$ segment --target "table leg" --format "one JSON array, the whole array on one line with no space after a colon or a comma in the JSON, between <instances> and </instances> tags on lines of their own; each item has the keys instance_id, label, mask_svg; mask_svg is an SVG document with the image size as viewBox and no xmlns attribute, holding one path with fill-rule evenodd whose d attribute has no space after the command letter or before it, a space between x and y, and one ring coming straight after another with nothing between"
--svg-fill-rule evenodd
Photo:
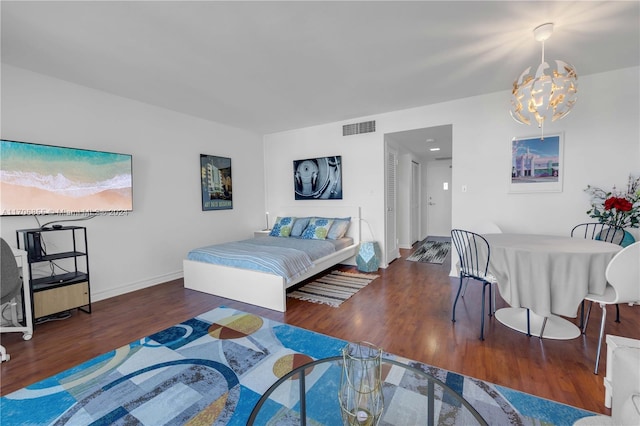
<instances>
[{"instance_id":1,"label":"table leg","mask_svg":"<svg viewBox=\"0 0 640 426\"><path fill-rule=\"evenodd\" d=\"M508 327L520 332L527 334L529 332L534 336L540 337L544 333L543 337L550 339L567 340L576 338L580 336L580 329L572 323L556 315L552 315L546 318L539 315L531 311L528 314L526 308L515 308L511 307L497 310L495 315L497 320Z\"/></svg>"}]
</instances>

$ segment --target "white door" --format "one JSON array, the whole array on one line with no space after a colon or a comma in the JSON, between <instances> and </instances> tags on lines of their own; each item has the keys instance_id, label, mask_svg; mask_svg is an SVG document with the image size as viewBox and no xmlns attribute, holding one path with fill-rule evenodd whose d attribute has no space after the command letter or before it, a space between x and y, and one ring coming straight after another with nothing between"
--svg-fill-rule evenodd
<instances>
[{"instance_id":1,"label":"white door","mask_svg":"<svg viewBox=\"0 0 640 426\"><path fill-rule=\"evenodd\" d=\"M420 196L420 164L413 161L411 163L411 174L412 172L411 181L410 206L410 243L412 244L420 240L420 203L421 205Z\"/></svg>"},{"instance_id":2,"label":"white door","mask_svg":"<svg viewBox=\"0 0 640 426\"><path fill-rule=\"evenodd\" d=\"M426 167L426 187L427 235L432 236L450 236L451 226L452 206L451 184L452 170L451 168L452 162L449 160L430 161Z\"/></svg>"},{"instance_id":3,"label":"white door","mask_svg":"<svg viewBox=\"0 0 640 426\"><path fill-rule=\"evenodd\" d=\"M397 237L396 210L397 198L397 182L396 178L397 170L397 152L391 148L386 147L386 186L385 190L386 194L385 211L386 245L385 249L386 263L388 264L399 257L399 251Z\"/></svg>"}]
</instances>

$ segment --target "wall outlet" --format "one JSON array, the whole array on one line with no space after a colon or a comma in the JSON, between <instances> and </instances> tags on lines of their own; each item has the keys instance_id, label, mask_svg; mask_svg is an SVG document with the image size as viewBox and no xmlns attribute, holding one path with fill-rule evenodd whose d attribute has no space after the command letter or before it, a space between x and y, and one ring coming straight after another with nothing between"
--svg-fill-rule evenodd
<instances>
[{"instance_id":1,"label":"wall outlet","mask_svg":"<svg viewBox=\"0 0 640 426\"><path fill-rule=\"evenodd\" d=\"M468 192L467 191L467 185L462 185L461 190L464 193Z\"/></svg>"}]
</instances>

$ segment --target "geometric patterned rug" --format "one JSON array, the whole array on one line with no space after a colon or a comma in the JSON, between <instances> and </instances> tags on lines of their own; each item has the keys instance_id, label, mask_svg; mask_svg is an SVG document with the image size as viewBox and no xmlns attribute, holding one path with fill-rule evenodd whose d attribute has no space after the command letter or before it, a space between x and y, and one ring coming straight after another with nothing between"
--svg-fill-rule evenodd
<instances>
[{"instance_id":1,"label":"geometric patterned rug","mask_svg":"<svg viewBox=\"0 0 640 426\"><path fill-rule=\"evenodd\" d=\"M429 240L421 244L406 260L425 263L431 263L442 264L446 258L450 250L451 243L448 241L433 241Z\"/></svg>"},{"instance_id":2,"label":"geometric patterned rug","mask_svg":"<svg viewBox=\"0 0 640 426\"><path fill-rule=\"evenodd\" d=\"M261 396L277 379L298 366L312 360L336 356L348 342L233 309L222 307L213 310L93 359L59 374L0 398L1 425L165 425L204 424L244 426L253 408ZM427 372L439 379L468 401L490 425L571 425L578 419L594 413L534 396L389 354L384 357L395 359ZM461 424L461 420L447 412L447 424ZM278 409L277 401L270 401L274 410ZM395 424L391 418L379 424Z\"/></svg>"}]
</instances>

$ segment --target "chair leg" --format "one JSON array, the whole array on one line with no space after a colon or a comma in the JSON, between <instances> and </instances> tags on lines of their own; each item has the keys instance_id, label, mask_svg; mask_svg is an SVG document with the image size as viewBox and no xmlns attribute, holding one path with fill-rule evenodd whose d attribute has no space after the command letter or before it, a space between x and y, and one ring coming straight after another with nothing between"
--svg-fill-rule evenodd
<instances>
[{"instance_id":1,"label":"chair leg","mask_svg":"<svg viewBox=\"0 0 640 426\"><path fill-rule=\"evenodd\" d=\"M495 311L496 303L495 298L495 294L493 291L493 284L485 284L485 287L489 286L489 316L491 317Z\"/></svg>"},{"instance_id":2,"label":"chair leg","mask_svg":"<svg viewBox=\"0 0 640 426\"><path fill-rule=\"evenodd\" d=\"M483 285L482 294L482 298L481 317L481 321L480 340L483 341L484 339L484 325L485 305L485 294L487 285L485 282Z\"/></svg>"},{"instance_id":3,"label":"chair leg","mask_svg":"<svg viewBox=\"0 0 640 426\"><path fill-rule=\"evenodd\" d=\"M583 300L580 306L580 320L579 327L582 331L584 324L584 313L585 301Z\"/></svg>"},{"instance_id":4,"label":"chair leg","mask_svg":"<svg viewBox=\"0 0 640 426\"><path fill-rule=\"evenodd\" d=\"M616 306L616 318L615 322L620 323L619 309L619 305L618 304L614 305Z\"/></svg>"},{"instance_id":5,"label":"chair leg","mask_svg":"<svg viewBox=\"0 0 640 426\"><path fill-rule=\"evenodd\" d=\"M531 337L530 326L530 311L527 307L526 313L527 311L527 331L526 335L529 337Z\"/></svg>"},{"instance_id":6,"label":"chair leg","mask_svg":"<svg viewBox=\"0 0 640 426\"><path fill-rule=\"evenodd\" d=\"M495 314L496 310L496 292L495 283L493 283L491 284L492 288L492 305L493 303L492 313Z\"/></svg>"},{"instance_id":7,"label":"chair leg","mask_svg":"<svg viewBox=\"0 0 640 426\"><path fill-rule=\"evenodd\" d=\"M599 360L601 352L602 339L604 334L605 323L606 317L606 305L604 304L600 304L600 305L602 309L602 317L600 329L598 346L597 351L595 367L594 374L598 375Z\"/></svg>"},{"instance_id":8,"label":"chair leg","mask_svg":"<svg viewBox=\"0 0 640 426\"><path fill-rule=\"evenodd\" d=\"M582 334L585 334L588 323L589 318L590 314L591 307L593 302L590 301L585 318L585 320L582 329Z\"/></svg>"},{"instance_id":9,"label":"chair leg","mask_svg":"<svg viewBox=\"0 0 640 426\"><path fill-rule=\"evenodd\" d=\"M461 296L462 297L464 297L466 292L467 286L468 288L468 283L469 279L468 278L464 281L464 285L462 289Z\"/></svg>"},{"instance_id":10,"label":"chair leg","mask_svg":"<svg viewBox=\"0 0 640 426\"><path fill-rule=\"evenodd\" d=\"M452 312L452 322L455 322L455 315L456 307L462 288L463 282L463 278L462 275L460 278L460 282L456 297L454 301Z\"/></svg>"}]
</instances>

